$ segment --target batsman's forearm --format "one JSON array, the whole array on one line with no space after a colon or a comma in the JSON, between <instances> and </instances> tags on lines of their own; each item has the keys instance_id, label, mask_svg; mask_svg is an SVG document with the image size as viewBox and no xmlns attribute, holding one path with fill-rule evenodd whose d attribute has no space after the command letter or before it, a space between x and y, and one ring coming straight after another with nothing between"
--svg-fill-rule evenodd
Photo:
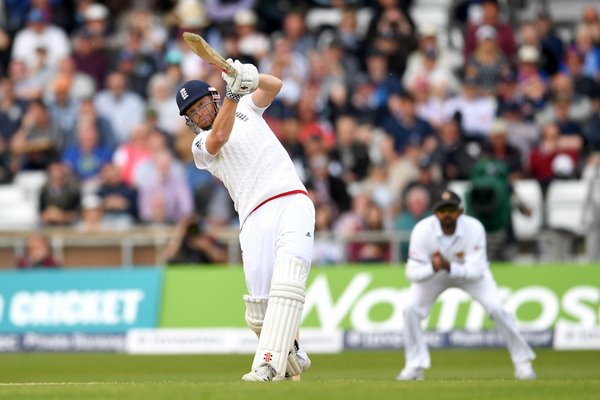
<instances>
[{"instance_id":1,"label":"batsman's forearm","mask_svg":"<svg viewBox=\"0 0 600 400\"><path fill-rule=\"evenodd\" d=\"M257 90L252 94L252 99L255 105L262 108L269 106L282 88L283 82L278 78L272 75L266 74L259 74L259 82Z\"/></svg>"},{"instance_id":2,"label":"batsman's forearm","mask_svg":"<svg viewBox=\"0 0 600 400\"><path fill-rule=\"evenodd\" d=\"M234 124L237 105L237 103L226 98L225 99L218 114L213 124L211 134L209 135L210 141L207 141L207 150L212 154L216 154L221 147L228 141Z\"/></svg>"},{"instance_id":3,"label":"batsman's forearm","mask_svg":"<svg viewBox=\"0 0 600 400\"><path fill-rule=\"evenodd\" d=\"M282 80L272 75L268 74L259 74L259 81L258 88L265 91L278 93L280 91L283 84Z\"/></svg>"}]
</instances>

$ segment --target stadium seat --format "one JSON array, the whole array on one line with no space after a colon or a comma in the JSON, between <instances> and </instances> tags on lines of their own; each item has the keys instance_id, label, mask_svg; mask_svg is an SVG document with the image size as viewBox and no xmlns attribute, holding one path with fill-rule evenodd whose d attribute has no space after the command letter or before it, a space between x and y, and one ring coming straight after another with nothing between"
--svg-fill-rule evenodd
<instances>
[{"instance_id":1,"label":"stadium seat","mask_svg":"<svg viewBox=\"0 0 600 400\"><path fill-rule=\"evenodd\" d=\"M37 200L41 189L47 180L47 173L44 171L21 171L15 175L13 180L13 184L24 190L25 194L28 199L33 199Z\"/></svg>"},{"instance_id":2,"label":"stadium seat","mask_svg":"<svg viewBox=\"0 0 600 400\"><path fill-rule=\"evenodd\" d=\"M581 236L584 232L584 222L583 218L584 212L584 206L588 190L588 182L581 180L555 180L550 185L547 192L546 201L546 211L548 228L555 230L563 230Z\"/></svg>"},{"instance_id":3,"label":"stadium seat","mask_svg":"<svg viewBox=\"0 0 600 400\"><path fill-rule=\"evenodd\" d=\"M542 191L538 181L534 180L517 180L514 185L514 191L517 196L525 205L531 209L531 216L524 216L518 209L514 208L512 212L512 217L513 227L515 235L518 240L533 240L537 239L543 225L544 207Z\"/></svg>"},{"instance_id":4,"label":"stadium seat","mask_svg":"<svg viewBox=\"0 0 600 400\"><path fill-rule=\"evenodd\" d=\"M0 185L0 230L26 230L35 228L39 219L37 205L37 199L29 199L26 194L25 190L12 183L11 185Z\"/></svg>"},{"instance_id":5,"label":"stadium seat","mask_svg":"<svg viewBox=\"0 0 600 400\"><path fill-rule=\"evenodd\" d=\"M447 186L451 190L455 192L461 199L463 208L465 207L465 195L468 190L470 190L470 185L472 184L468 181L460 181L456 180L454 181L450 181Z\"/></svg>"}]
</instances>

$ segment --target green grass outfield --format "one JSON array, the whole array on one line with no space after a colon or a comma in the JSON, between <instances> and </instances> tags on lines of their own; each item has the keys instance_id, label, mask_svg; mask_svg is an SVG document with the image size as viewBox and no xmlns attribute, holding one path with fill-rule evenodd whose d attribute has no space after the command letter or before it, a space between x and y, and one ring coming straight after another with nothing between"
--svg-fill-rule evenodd
<instances>
[{"instance_id":1,"label":"green grass outfield","mask_svg":"<svg viewBox=\"0 0 600 400\"><path fill-rule=\"evenodd\" d=\"M600 352L560 352L549 350L539 350L535 365L539 377L537 381L522 382L512 379L512 369L507 352L500 350L448 350L432 352L433 368L427 372L425 382L397 382L393 380L402 367L404 356L400 351L378 352L349 352L333 355L312 355L313 367L305 373L301 382L252 383L240 382L241 375L247 371L252 356L246 355L134 356L111 354L0 354L0 399L58 399L62 400L77 399L177 400L255 399L270 400L319 399L371 399L418 400L471 399L485 400L506 399L600 399Z\"/></svg>"}]
</instances>

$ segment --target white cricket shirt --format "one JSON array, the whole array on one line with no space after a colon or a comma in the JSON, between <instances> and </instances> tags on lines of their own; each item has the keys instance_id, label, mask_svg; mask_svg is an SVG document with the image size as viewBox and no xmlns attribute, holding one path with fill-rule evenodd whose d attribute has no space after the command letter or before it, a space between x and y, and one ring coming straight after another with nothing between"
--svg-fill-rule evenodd
<instances>
[{"instance_id":1,"label":"white cricket shirt","mask_svg":"<svg viewBox=\"0 0 600 400\"><path fill-rule=\"evenodd\" d=\"M288 154L266 122L261 116L266 108L259 108L252 102L251 95L243 96L238 103L235 120L229 140L219 151L217 155L213 155L208 152L205 145L207 137L212 131L203 131L197 135L192 145L192 150L196 167L200 169L206 169L223 182L233 200L235 208L238 213L241 226L249 214L258 206L269 199L288 192L298 190L306 192L306 188L302 183Z\"/></svg>"},{"instance_id":2,"label":"white cricket shirt","mask_svg":"<svg viewBox=\"0 0 600 400\"><path fill-rule=\"evenodd\" d=\"M449 276L469 280L479 280L489 268L486 251L486 239L484 227L478 220L470 216L464 215L459 216L456 229L454 235L444 235L438 218L433 215L418 222L411 232L409 248L409 256L406 268L406 277L411 281L415 282L425 280L433 276L435 272L432 265L431 260L434 253L439 250L442 255L451 265ZM439 273L447 273L443 271Z\"/></svg>"}]
</instances>

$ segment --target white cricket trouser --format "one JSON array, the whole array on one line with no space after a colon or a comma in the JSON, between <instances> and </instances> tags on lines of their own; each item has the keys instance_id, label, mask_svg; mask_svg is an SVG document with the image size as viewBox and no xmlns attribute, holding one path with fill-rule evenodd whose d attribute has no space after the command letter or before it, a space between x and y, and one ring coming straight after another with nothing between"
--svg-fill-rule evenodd
<instances>
[{"instance_id":1,"label":"white cricket trouser","mask_svg":"<svg viewBox=\"0 0 600 400\"><path fill-rule=\"evenodd\" d=\"M312 202L305 194L294 194L271 200L252 212L244 222L240 235L240 240L245 278L249 295L261 298L268 298L271 284L275 259L284 256L294 256L304 260L310 269L314 240L315 218L315 210Z\"/></svg>"},{"instance_id":2,"label":"white cricket trouser","mask_svg":"<svg viewBox=\"0 0 600 400\"><path fill-rule=\"evenodd\" d=\"M469 294L483 306L495 323L497 329L506 342L513 364L534 359L535 355L528 344L520 334L514 318L504 310L496 283L490 271L486 271L482 279L474 281L450 277L445 271L436 273L432 278L422 282L414 282L410 285L408 300L403 312L404 318L404 328L406 367L411 368L430 368L430 356L421 324L422 320L428 315L431 308L439 295L448 288L455 287L462 289Z\"/></svg>"}]
</instances>

